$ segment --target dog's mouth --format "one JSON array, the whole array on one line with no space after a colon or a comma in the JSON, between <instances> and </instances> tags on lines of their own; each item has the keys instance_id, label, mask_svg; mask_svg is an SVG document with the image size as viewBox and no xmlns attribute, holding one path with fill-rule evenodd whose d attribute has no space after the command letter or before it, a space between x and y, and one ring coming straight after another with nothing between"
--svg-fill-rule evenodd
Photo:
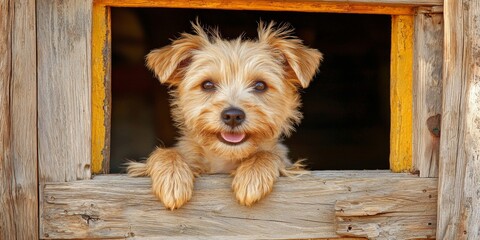
<instances>
[{"instance_id":1,"label":"dog's mouth","mask_svg":"<svg viewBox=\"0 0 480 240\"><path fill-rule=\"evenodd\" d=\"M231 132L222 132L217 135L217 137L224 143L230 145L238 145L246 141L247 137L248 138L246 134L245 133Z\"/></svg>"}]
</instances>

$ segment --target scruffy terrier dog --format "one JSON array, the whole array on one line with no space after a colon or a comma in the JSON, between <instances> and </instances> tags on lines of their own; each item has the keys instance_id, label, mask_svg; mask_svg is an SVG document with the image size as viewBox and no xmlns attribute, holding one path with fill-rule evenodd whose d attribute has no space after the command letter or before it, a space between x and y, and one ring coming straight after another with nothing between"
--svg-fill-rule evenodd
<instances>
[{"instance_id":1,"label":"scruffy terrier dog","mask_svg":"<svg viewBox=\"0 0 480 240\"><path fill-rule=\"evenodd\" d=\"M258 40L246 40L241 37L233 40L222 39L216 30L204 30L198 23L192 24L196 34L183 33L179 39L173 41L171 45L151 51L146 58L146 64L156 75L161 83L169 85L172 89L172 115L182 135L174 148L158 148L153 151L145 163L132 162L128 164L128 172L130 176L151 176L153 193L159 198L168 209L179 208L192 198L195 177L201 174L216 173L230 173L233 177L232 187L239 204L250 206L271 192L275 181L281 175L289 176L303 171L300 163L292 163L287 156L288 150L281 142L282 138L289 135L302 118L302 114L298 110L300 103L298 88L306 88L318 69L322 56L318 50L305 47L298 38L291 36L292 30L287 25L276 26L273 22L266 24L260 22L258 29Z\"/></svg>"}]
</instances>

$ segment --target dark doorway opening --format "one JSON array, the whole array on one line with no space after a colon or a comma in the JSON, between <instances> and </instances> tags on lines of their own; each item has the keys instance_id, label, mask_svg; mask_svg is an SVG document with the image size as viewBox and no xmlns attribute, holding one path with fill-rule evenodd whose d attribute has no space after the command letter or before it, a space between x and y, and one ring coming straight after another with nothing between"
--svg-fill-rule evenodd
<instances>
[{"instance_id":1,"label":"dark doorway opening","mask_svg":"<svg viewBox=\"0 0 480 240\"><path fill-rule=\"evenodd\" d=\"M292 159L306 158L310 169L317 170L389 169L390 95L390 46L391 20L389 15L331 14L319 13L209 10L150 8L112 8L112 109L111 140L111 172L123 172L122 164L128 159L135 160L145 159L156 145L169 147L175 143L176 131L170 117L168 90L157 81L144 65L144 57L150 50L167 45L182 32L191 32L190 22L198 17L204 26L217 26L224 37L235 38L244 33L246 38L255 38L258 20L288 22L296 29L295 33L308 46L319 49L324 55L324 61L316 77L310 87L302 91L304 119L291 138L284 140L290 149L290 155Z\"/></svg>"}]
</instances>

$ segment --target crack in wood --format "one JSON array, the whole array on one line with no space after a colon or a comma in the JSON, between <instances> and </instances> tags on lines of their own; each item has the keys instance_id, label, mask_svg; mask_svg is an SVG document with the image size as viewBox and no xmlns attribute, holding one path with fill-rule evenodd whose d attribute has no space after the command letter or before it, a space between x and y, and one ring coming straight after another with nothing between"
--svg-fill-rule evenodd
<instances>
[{"instance_id":1,"label":"crack in wood","mask_svg":"<svg viewBox=\"0 0 480 240\"><path fill-rule=\"evenodd\" d=\"M81 214L80 215L81 217L86 221L87 225L90 225L90 222L95 222L101 219L100 218L98 215Z\"/></svg>"}]
</instances>

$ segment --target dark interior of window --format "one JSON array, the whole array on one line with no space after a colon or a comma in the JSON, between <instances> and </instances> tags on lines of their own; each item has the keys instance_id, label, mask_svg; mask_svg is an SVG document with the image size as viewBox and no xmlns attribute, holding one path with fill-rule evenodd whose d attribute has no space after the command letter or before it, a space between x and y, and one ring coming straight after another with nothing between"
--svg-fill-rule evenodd
<instances>
[{"instance_id":1,"label":"dark interior of window","mask_svg":"<svg viewBox=\"0 0 480 240\"><path fill-rule=\"evenodd\" d=\"M209 10L152 8L112 8L112 80L111 173L124 172L123 163L128 160L144 160L156 146L170 147L174 145L177 132L170 117L168 89L160 84L144 65L144 57L150 50L167 45L182 32L191 32L191 22L198 18L204 26L218 26L224 38L235 38L242 34L247 38L255 38L258 20L268 21L287 22L295 28L295 33L308 46L319 49L324 55L324 60L317 75L309 88L301 90L304 118L291 138L284 140L290 150L290 157L295 160L305 158L310 170L344 170L389 169L390 89L390 44L391 20L389 15L333 14L319 13Z\"/></svg>"}]
</instances>

